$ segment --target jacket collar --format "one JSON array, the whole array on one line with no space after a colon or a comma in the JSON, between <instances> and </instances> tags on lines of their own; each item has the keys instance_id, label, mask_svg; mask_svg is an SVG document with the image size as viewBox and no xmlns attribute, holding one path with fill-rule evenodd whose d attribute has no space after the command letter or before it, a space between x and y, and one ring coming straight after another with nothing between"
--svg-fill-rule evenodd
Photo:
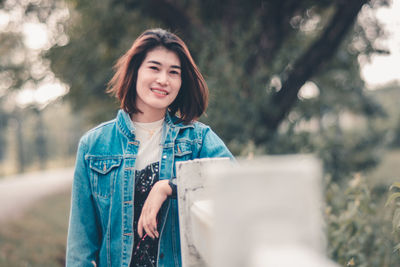
<instances>
[{"instance_id":1,"label":"jacket collar","mask_svg":"<svg viewBox=\"0 0 400 267\"><path fill-rule=\"evenodd\" d=\"M118 127L123 134L130 138L134 139L135 135L135 128L129 114L125 111L121 109L118 111L117 120L116 118ZM189 128L193 128L194 127L193 123L185 124L183 122L175 123L180 119L176 116L169 113L171 112L166 112L165 119L165 124L170 128L179 131L180 129Z\"/></svg>"},{"instance_id":2,"label":"jacket collar","mask_svg":"<svg viewBox=\"0 0 400 267\"><path fill-rule=\"evenodd\" d=\"M121 109L118 111L117 118L117 124L120 131L126 136L131 139L134 139L135 135L134 136L135 128L129 114L125 111Z\"/></svg>"},{"instance_id":3,"label":"jacket collar","mask_svg":"<svg viewBox=\"0 0 400 267\"><path fill-rule=\"evenodd\" d=\"M169 112L166 112L165 119L166 124L170 127L173 128L180 128L180 129L192 127L193 129L193 123L185 124L182 122L177 123L177 122L179 119L177 116L173 115Z\"/></svg>"}]
</instances>

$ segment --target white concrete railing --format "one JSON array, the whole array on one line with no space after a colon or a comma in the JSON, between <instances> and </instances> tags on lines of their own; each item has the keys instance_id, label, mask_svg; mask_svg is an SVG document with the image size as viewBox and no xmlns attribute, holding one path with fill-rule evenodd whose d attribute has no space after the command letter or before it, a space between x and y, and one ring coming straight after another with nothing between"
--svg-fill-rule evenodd
<instances>
[{"instance_id":1,"label":"white concrete railing","mask_svg":"<svg viewBox=\"0 0 400 267\"><path fill-rule=\"evenodd\" d=\"M322 210L323 205L321 180L322 176L321 163L311 155L284 156L264 157L249 161L239 160L239 164L234 164L226 159L204 159L178 163L177 168L179 212L181 233L182 263L184 267L210 266L221 267L227 266L232 267L286 267L290 266L303 267L329 267L338 266L325 258L325 241L323 229Z\"/></svg>"}]
</instances>

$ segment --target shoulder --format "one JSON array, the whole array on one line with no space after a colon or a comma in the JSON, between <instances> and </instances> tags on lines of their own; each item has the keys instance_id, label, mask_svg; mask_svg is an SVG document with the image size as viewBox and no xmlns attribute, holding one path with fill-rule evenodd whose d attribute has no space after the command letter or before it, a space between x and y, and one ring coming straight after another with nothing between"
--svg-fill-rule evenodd
<instances>
[{"instance_id":1,"label":"shoulder","mask_svg":"<svg viewBox=\"0 0 400 267\"><path fill-rule=\"evenodd\" d=\"M180 132L180 136L190 139L195 142L203 145L207 145L211 146L216 145L216 146L223 145L224 147L224 143L218 135L212 130L210 126L198 121L194 121L182 128Z\"/></svg>"},{"instance_id":2,"label":"shoulder","mask_svg":"<svg viewBox=\"0 0 400 267\"><path fill-rule=\"evenodd\" d=\"M109 139L111 134L113 133L116 126L116 119L112 119L114 120L107 121L100 124L87 131L81 138L80 143L85 146L89 146L90 147L93 143L97 143L98 141L102 141L105 139Z\"/></svg>"},{"instance_id":3,"label":"shoulder","mask_svg":"<svg viewBox=\"0 0 400 267\"><path fill-rule=\"evenodd\" d=\"M200 146L198 156L199 158L216 157L224 157L233 158L233 156L227 147L224 142L211 128L211 127L201 122L193 122L194 130L198 135L198 139Z\"/></svg>"},{"instance_id":4,"label":"shoulder","mask_svg":"<svg viewBox=\"0 0 400 267\"><path fill-rule=\"evenodd\" d=\"M205 134L207 132L211 130L210 126L207 125L203 123L198 121L195 121L190 124L191 126L192 124L193 130L194 131L199 132Z\"/></svg>"},{"instance_id":5,"label":"shoulder","mask_svg":"<svg viewBox=\"0 0 400 267\"><path fill-rule=\"evenodd\" d=\"M210 128L209 126L203 123L196 120L192 121L188 123L182 122L178 116L168 113L167 112L166 120L167 124L172 125L170 126L176 127L181 131L202 131L206 130Z\"/></svg>"},{"instance_id":6,"label":"shoulder","mask_svg":"<svg viewBox=\"0 0 400 267\"><path fill-rule=\"evenodd\" d=\"M211 129L209 126L201 122L197 121L194 121L187 124L183 124L179 123L180 124L175 125L179 130L178 138L181 137L185 138L190 139L193 141L202 142L205 136Z\"/></svg>"}]
</instances>

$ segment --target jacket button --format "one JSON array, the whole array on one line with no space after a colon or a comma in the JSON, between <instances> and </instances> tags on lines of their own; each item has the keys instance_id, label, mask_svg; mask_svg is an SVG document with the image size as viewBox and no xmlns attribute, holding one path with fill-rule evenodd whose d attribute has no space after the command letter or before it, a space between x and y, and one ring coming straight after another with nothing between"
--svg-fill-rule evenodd
<instances>
[{"instance_id":1,"label":"jacket button","mask_svg":"<svg viewBox=\"0 0 400 267\"><path fill-rule=\"evenodd\" d=\"M163 159L166 159L167 157L167 155L163 155Z\"/></svg>"},{"instance_id":2,"label":"jacket button","mask_svg":"<svg viewBox=\"0 0 400 267\"><path fill-rule=\"evenodd\" d=\"M159 258L162 259L164 258L164 253L160 253Z\"/></svg>"}]
</instances>

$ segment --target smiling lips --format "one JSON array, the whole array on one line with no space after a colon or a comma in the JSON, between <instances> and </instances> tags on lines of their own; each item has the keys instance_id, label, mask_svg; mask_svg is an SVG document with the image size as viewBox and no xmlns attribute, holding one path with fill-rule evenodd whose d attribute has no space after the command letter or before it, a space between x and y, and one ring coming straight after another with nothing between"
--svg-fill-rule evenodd
<instances>
[{"instance_id":1,"label":"smiling lips","mask_svg":"<svg viewBox=\"0 0 400 267\"><path fill-rule=\"evenodd\" d=\"M157 94L165 96L166 95L168 95L168 92L165 90L157 88L151 88L151 91Z\"/></svg>"}]
</instances>

